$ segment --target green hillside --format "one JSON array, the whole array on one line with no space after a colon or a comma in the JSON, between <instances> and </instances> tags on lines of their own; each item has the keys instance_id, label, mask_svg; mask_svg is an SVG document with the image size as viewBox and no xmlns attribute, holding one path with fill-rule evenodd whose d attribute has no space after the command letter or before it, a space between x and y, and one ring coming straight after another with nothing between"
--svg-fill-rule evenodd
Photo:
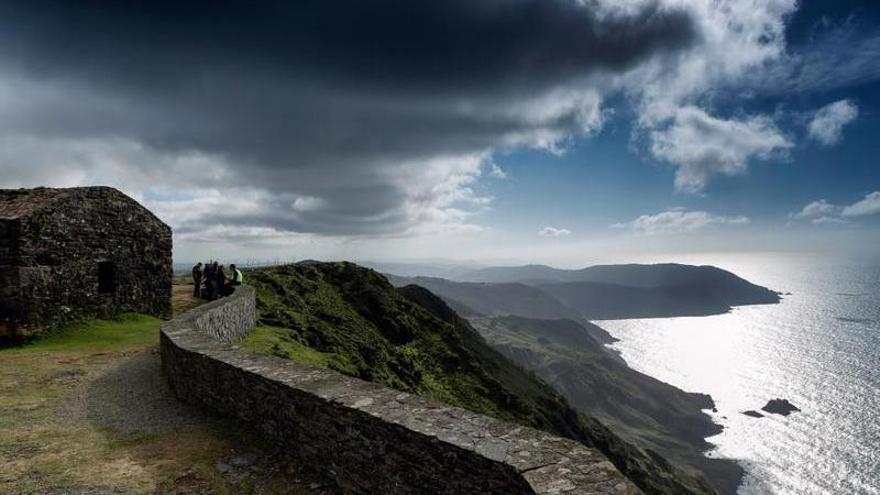
<instances>
[{"instance_id":1,"label":"green hillside","mask_svg":"<svg viewBox=\"0 0 880 495\"><path fill-rule=\"evenodd\" d=\"M476 412L534 427L579 440L602 451L628 476L648 493L712 493L712 489L702 480L686 474L657 455L643 451L622 440L597 420L577 413L554 389L489 346L478 333L439 298L421 287L412 286L396 289L379 273L350 263L309 263L249 271L247 279L257 290L259 315L262 326L245 342L246 346L284 357L330 367L344 373L469 409Z\"/></svg>"}]
</instances>

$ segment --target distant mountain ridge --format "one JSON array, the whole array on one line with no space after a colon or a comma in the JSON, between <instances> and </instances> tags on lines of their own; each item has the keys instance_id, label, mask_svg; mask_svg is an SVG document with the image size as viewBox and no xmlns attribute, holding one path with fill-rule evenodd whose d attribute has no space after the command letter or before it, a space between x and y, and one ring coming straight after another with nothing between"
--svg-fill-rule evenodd
<instances>
[{"instance_id":1,"label":"distant mountain ridge","mask_svg":"<svg viewBox=\"0 0 880 495\"><path fill-rule=\"evenodd\" d=\"M569 318L577 320L581 317L578 312L566 306L536 287L520 283L480 283L458 282L442 278L418 276L414 277L402 277L390 274L386 276L393 285L398 286L413 284L419 285L439 294L446 299L460 303L466 311L474 312L464 316L494 316L512 314L537 318Z\"/></svg>"},{"instance_id":2,"label":"distant mountain ridge","mask_svg":"<svg viewBox=\"0 0 880 495\"><path fill-rule=\"evenodd\" d=\"M595 282L645 288L691 284L726 278L730 281L738 280L749 283L730 272L711 265L690 265L674 263L662 263L660 264L628 264L594 265L579 269L561 269L543 265L503 266L477 269L456 277L456 281L467 282L509 283L517 282L532 285L542 285L554 283L579 282Z\"/></svg>"},{"instance_id":3,"label":"distant mountain ridge","mask_svg":"<svg viewBox=\"0 0 880 495\"><path fill-rule=\"evenodd\" d=\"M568 307L577 310L585 319L611 319L709 315L727 312L734 306L753 304L772 304L781 301L778 293L747 281L728 271L712 266L699 266L676 264L661 264L651 265L627 264L623 265L597 265L578 270L563 270L541 265L529 265L521 267L497 267L478 270L461 277L466 280L480 280L485 283L522 283L537 287Z\"/></svg>"},{"instance_id":4,"label":"distant mountain ridge","mask_svg":"<svg viewBox=\"0 0 880 495\"><path fill-rule=\"evenodd\" d=\"M403 277L387 274L386 276L393 285L400 287L412 284L422 286L440 296L461 315L466 317L489 316L502 316L509 315L541 319L567 319L584 323L593 338L602 343L609 343L615 341L607 332L586 322L580 312L564 304L540 288L520 283L479 283L457 282L435 277Z\"/></svg>"},{"instance_id":5,"label":"distant mountain ridge","mask_svg":"<svg viewBox=\"0 0 880 495\"><path fill-rule=\"evenodd\" d=\"M499 267L483 269L468 274L464 278L484 280L476 282L462 282L433 277L402 277L388 274L389 279L396 285L419 284L438 294L464 316L497 316L510 315L542 319L570 319L583 323L588 320L696 316L726 313L738 305L779 303L780 297L778 293L745 280L732 273L716 267L673 264L645 265L629 264L625 265L599 265L578 270L562 270L541 265L529 265L522 267ZM588 329L598 341L607 343L614 340L604 331Z\"/></svg>"},{"instance_id":6,"label":"distant mountain ridge","mask_svg":"<svg viewBox=\"0 0 880 495\"><path fill-rule=\"evenodd\" d=\"M728 312L735 305L776 303L779 299L777 295L758 288L753 292L743 292L730 297L714 293L712 289L703 285L682 285L645 288L603 283L585 282L564 283L540 285L539 288L565 304L578 310L584 318L591 320L676 317L683 316L704 316Z\"/></svg>"}]
</instances>

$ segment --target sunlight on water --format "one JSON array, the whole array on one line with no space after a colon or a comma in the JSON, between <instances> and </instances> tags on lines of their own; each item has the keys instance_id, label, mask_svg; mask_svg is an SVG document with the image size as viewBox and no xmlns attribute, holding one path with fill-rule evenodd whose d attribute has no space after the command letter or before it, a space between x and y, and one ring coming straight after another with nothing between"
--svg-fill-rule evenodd
<instances>
[{"instance_id":1,"label":"sunlight on water","mask_svg":"<svg viewBox=\"0 0 880 495\"><path fill-rule=\"evenodd\" d=\"M710 440L718 446L713 455L738 459L748 471L739 494L880 494L880 266L841 262L831 265L827 260L776 256L705 257L676 260L681 262L718 265L756 283L787 293L782 304L736 308L732 313L707 317L602 321L596 322L621 341L612 345L636 369L684 389L711 394L719 409L713 416L726 430ZM747 409L759 410L770 398L786 398L803 410L786 417L771 414L757 420L740 414Z\"/></svg>"}]
</instances>

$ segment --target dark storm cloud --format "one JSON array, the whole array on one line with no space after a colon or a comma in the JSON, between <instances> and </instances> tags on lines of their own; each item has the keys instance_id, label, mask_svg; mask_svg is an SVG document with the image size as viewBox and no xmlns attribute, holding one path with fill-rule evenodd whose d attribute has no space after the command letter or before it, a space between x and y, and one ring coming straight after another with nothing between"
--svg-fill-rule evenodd
<instances>
[{"instance_id":1,"label":"dark storm cloud","mask_svg":"<svg viewBox=\"0 0 880 495\"><path fill-rule=\"evenodd\" d=\"M575 102L549 113L521 104L559 90L576 88L588 78L621 72L647 58L687 47L695 38L694 22L685 13L652 5L625 14L572 0L312 1L287 2L41 1L0 2L0 72L23 81L21 95L6 110L0 132L56 139L124 138L141 143L157 153L199 152L222 158L230 173L205 179L205 185L255 188L276 193L291 192L324 198L325 208L284 215L284 202L257 221L244 214L240 218L286 230L334 232L392 231L407 226L402 206L408 194L405 185L387 179L402 164L480 153L510 144L533 145L549 134L554 139L580 130L582 108Z\"/></svg>"},{"instance_id":2,"label":"dark storm cloud","mask_svg":"<svg viewBox=\"0 0 880 495\"><path fill-rule=\"evenodd\" d=\"M681 46L694 36L690 20L683 12L662 11L654 4L630 16L607 14L601 16L571 0L452 0L438 1L382 0L376 1L302 0L294 2L180 2L144 1L48 2L28 1L2 6L3 38L32 70L43 73L79 74L122 86L154 89L158 86L191 85L201 72L258 70L276 81L288 75L304 75L402 90L457 91L465 88L489 92L500 87L529 87L546 85L599 68L623 68L656 51Z\"/></svg>"}]
</instances>

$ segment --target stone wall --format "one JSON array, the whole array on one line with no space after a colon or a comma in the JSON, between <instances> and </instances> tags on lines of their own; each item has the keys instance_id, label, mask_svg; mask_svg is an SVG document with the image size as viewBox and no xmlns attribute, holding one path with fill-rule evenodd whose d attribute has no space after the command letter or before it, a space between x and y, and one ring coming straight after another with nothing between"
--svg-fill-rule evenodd
<instances>
[{"instance_id":1,"label":"stone wall","mask_svg":"<svg viewBox=\"0 0 880 495\"><path fill-rule=\"evenodd\" d=\"M190 320L196 329L206 333L215 339L227 343L235 343L239 341L252 331L255 325L256 317L256 310L254 289L247 286L239 286L231 296L213 301L201 307L199 311L180 317L185 321Z\"/></svg>"},{"instance_id":2,"label":"stone wall","mask_svg":"<svg viewBox=\"0 0 880 495\"><path fill-rule=\"evenodd\" d=\"M234 343L254 328L254 289L242 285L232 296L201 306L163 325L161 335L162 369L177 397L222 414L242 419L304 463L335 478L343 489L354 493L433 494L635 494L640 492L600 453L574 441L466 411L334 372L244 350Z\"/></svg>"}]
</instances>

